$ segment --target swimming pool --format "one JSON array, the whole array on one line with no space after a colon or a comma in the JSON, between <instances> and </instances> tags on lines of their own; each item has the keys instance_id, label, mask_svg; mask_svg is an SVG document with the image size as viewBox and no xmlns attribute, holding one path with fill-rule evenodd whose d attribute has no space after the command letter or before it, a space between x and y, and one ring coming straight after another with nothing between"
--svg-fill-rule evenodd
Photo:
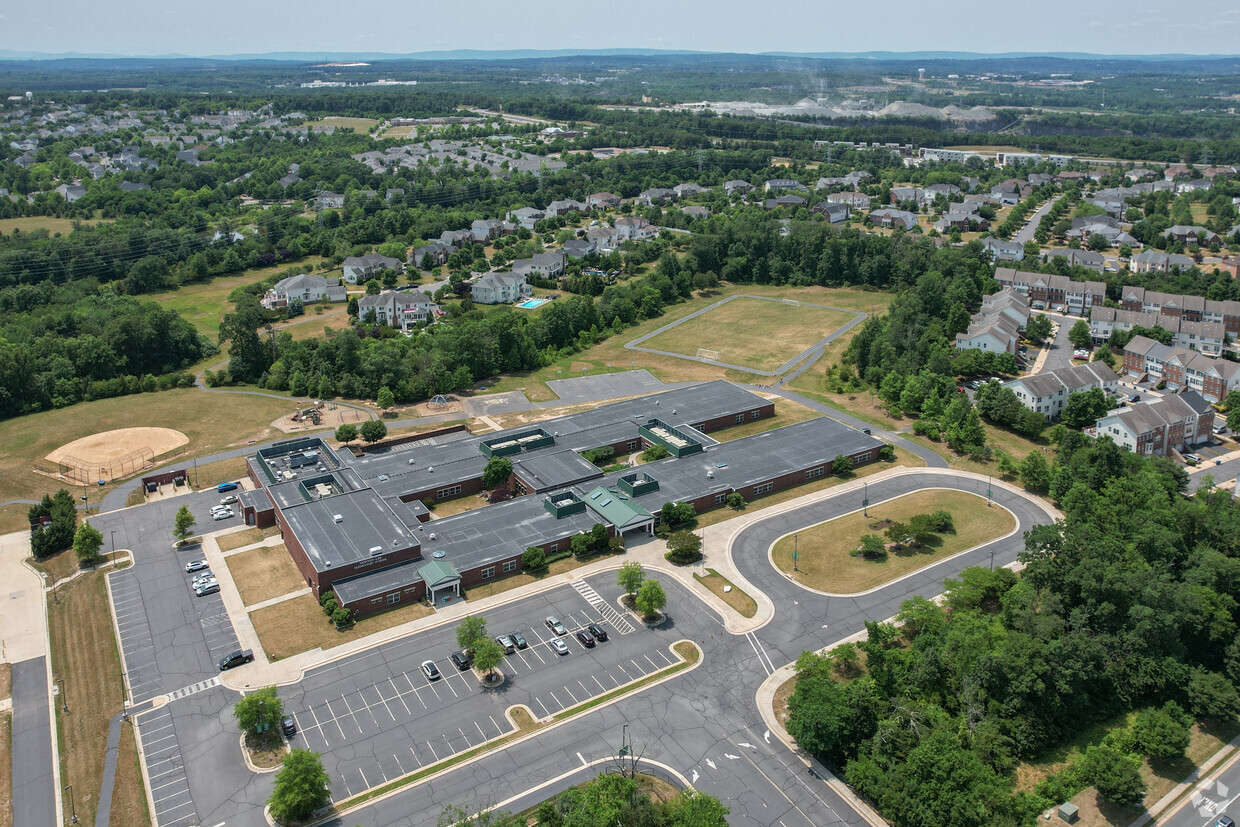
<instances>
[{"instance_id":1,"label":"swimming pool","mask_svg":"<svg viewBox=\"0 0 1240 827\"><path fill-rule=\"evenodd\" d=\"M548 303L551 299L539 298L530 298L523 302L516 305L518 308L533 309L539 307L544 304Z\"/></svg>"}]
</instances>

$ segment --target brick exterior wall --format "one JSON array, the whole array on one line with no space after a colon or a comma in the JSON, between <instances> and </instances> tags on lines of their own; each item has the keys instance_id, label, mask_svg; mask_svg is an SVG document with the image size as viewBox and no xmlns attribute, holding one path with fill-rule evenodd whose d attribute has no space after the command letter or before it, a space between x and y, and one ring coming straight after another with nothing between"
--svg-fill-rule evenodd
<instances>
[{"instance_id":1,"label":"brick exterior wall","mask_svg":"<svg viewBox=\"0 0 1240 827\"><path fill-rule=\"evenodd\" d=\"M392 609L396 609L411 603L416 603L425 598L425 583L420 581L409 586L391 590L380 595L356 600L351 603L344 604L344 608L350 609L355 618L371 616ZM399 593L401 597L398 603L388 603L389 595Z\"/></svg>"}]
</instances>

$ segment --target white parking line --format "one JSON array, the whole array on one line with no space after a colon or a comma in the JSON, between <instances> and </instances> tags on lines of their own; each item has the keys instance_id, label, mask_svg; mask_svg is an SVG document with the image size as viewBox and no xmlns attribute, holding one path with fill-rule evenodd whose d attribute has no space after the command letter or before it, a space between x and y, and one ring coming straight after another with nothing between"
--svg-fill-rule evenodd
<instances>
[{"instance_id":1,"label":"white parking line","mask_svg":"<svg viewBox=\"0 0 1240 827\"><path fill-rule=\"evenodd\" d=\"M423 706L426 711L428 708L425 703L421 698L419 693L412 683L411 679L409 677L408 673L405 673L406 680L410 684L410 688L415 697L416 697Z\"/></svg>"},{"instance_id":2,"label":"white parking line","mask_svg":"<svg viewBox=\"0 0 1240 827\"><path fill-rule=\"evenodd\" d=\"M549 717L550 713L541 699L537 699L544 712L544 717Z\"/></svg>"},{"instance_id":3,"label":"white parking line","mask_svg":"<svg viewBox=\"0 0 1240 827\"><path fill-rule=\"evenodd\" d=\"M559 705L559 709L564 709L565 705L561 702L559 700L557 696L555 696L553 691L549 690L548 692L556 703Z\"/></svg>"},{"instance_id":4,"label":"white parking line","mask_svg":"<svg viewBox=\"0 0 1240 827\"><path fill-rule=\"evenodd\" d=\"M574 704L579 702L575 696L567 686L563 687L566 692L573 700Z\"/></svg>"},{"instance_id":5,"label":"white parking line","mask_svg":"<svg viewBox=\"0 0 1240 827\"><path fill-rule=\"evenodd\" d=\"M659 665L655 664L653 660L647 655L643 655L646 659L651 665L653 670L657 670L660 668Z\"/></svg>"},{"instance_id":6,"label":"white parking line","mask_svg":"<svg viewBox=\"0 0 1240 827\"><path fill-rule=\"evenodd\" d=\"M186 785L186 789L177 791L164 796L160 798L155 798L154 800L157 807L162 802L178 796L184 795L188 793L188 785ZM178 781L183 782L183 778Z\"/></svg>"},{"instance_id":7,"label":"white parking line","mask_svg":"<svg viewBox=\"0 0 1240 827\"><path fill-rule=\"evenodd\" d=\"M428 741L427 742L428 748L430 749L437 762L438 758L436 751L433 749L433 745Z\"/></svg>"},{"instance_id":8,"label":"white parking line","mask_svg":"<svg viewBox=\"0 0 1240 827\"><path fill-rule=\"evenodd\" d=\"M616 666L619 669L625 674L626 678L629 681L633 680L621 663L617 663Z\"/></svg>"},{"instance_id":9,"label":"white parking line","mask_svg":"<svg viewBox=\"0 0 1240 827\"><path fill-rule=\"evenodd\" d=\"M638 672L643 676L646 674L643 667L636 663L636 661L630 658L630 661Z\"/></svg>"},{"instance_id":10,"label":"white parking line","mask_svg":"<svg viewBox=\"0 0 1240 827\"><path fill-rule=\"evenodd\" d=\"M308 708L308 710L315 722L314 727L323 739L326 746L330 746L330 742L325 733L324 730L312 708Z\"/></svg>"},{"instance_id":11,"label":"white parking line","mask_svg":"<svg viewBox=\"0 0 1240 827\"><path fill-rule=\"evenodd\" d=\"M485 742L488 740L487 737L481 728L480 724L475 720L475 724L482 738L483 742Z\"/></svg>"},{"instance_id":12,"label":"white parking line","mask_svg":"<svg viewBox=\"0 0 1240 827\"><path fill-rule=\"evenodd\" d=\"M377 684L374 688L393 722L397 721L395 717L387 703L387 702Z\"/></svg>"},{"instance_id":13,"label":"white parking line","mask_svg":"<svg viewBox=\"0 0 1240 827\"><path fill-rule=\"evenodd\" d=\"M418 767L422 767L422 762L420 758L417 754L412 745L410 747L411 754L418 765Z\"/></svg>"},{"instance_id":14,"label":"white parking line","mask_svg":"<svg viewBox=\"0 0 1240 827\"><path fill-rule=\"evenodd\" d=\"M599 687L601 692L605 692L606 690L596 676L592 676L592 678Z\"/></svg>"},{"instance_id":15,"label":"white parking line","mask_svg":"<svg viewBox=\"0 0 1240 827\"><path fill-rule=\"evenodd\" d=\"M362 779L363 785L363 789L369 789L370 787L369 783L366 778L363 771L359 767L358 772Z\"/></svg>"},{"instance_id":16,"label":"white parking line","mask_svg":"<svg viewBox=\"0 0 1240 827\"><path fill-rule=\"evenodd\" d=\"M402 776L407 773L403 768L403 766L398 756L394 753L393 758L396 762Z\"/></svg>"},{"instance_id":17,"label":"white parking line","mask_svg":"<svg viewBox=\"0 0 1240 827\"><path fill-rule=\"evenodd\" d=\"M401 693L395 684L393 678L389 678L389 679L397 698L401 700L402 705L404 706L407 714L413 715L408 706L405 702Z\"/></svg>"},{"instance_id":18,"label":"white parking line","mask_svg":"<svg viewBox=\"0 0 1240 827\"><path fill-rule=\"evenodd\" d=\"M460 696L456 691L454 687L452 686L450 681L444 682L453 694L455 698ZM439 693L436 692L437 698ZM463 678L462 676L462 680L464 680ZM433 690L433 685L432 688Z\"/></svg>"},{"instance_id":19,"label":"white parking line","mask_svg":"<svg viewBox=\"0 0 1240 827\"><path fill-rule=\"evenodd\" d=\"M364 730L362 730L360 723L354 714L344 694L340 696L349 711L349 716L357 727L359 731L359 735L365 735ZM337 720L338 726L340 722Z\"/></svg>"}]
</instances>

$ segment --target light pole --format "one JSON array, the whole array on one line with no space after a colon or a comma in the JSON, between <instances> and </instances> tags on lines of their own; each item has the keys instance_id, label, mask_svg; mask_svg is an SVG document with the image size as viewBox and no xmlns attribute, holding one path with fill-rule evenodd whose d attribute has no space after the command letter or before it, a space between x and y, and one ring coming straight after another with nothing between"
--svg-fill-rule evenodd
<instances>
[{"instance_id":1,"label":"light pole","mask_svg":"<svg viewBox=\"0 0 1240 827\"><path fill-rule=\"evenodd\" d=\"M58 678L56 682L59 688L59 693L62 700L62 711L66 713L68 712L67 697L65 690L63 678Z\"/></svg>"},{"instance_id":2,"label":"light pole","mask_svg":"<svg viewBox=\"0 0 1240 827\"><path fill-rule=\"evenodd\" d=\"M864 487L863 500L863 516L868 517L868 504L869 500L868 495L868 482L863 482Z\"/></svg>"},{"instance_id":3,"label":"light pole","mask_svg":"<svg viewBox=\"0 0 1240 827\"><path fill-rule=\"evenodd\" d=\"M795 572L799 571L797 566L799 558L799 553L798 534L794 533L794 549L792 557L793 561L793 571Z\"/></svg>"},{"instance_id":4,"label":"light pole","mask_svg":"<svg viewBox=\"0 0 1240 827\"><path fill-rule=\"evenodd\" d=\"M65 788L68 792L71 805L71 824L77 824L79 820L76 813L75 803L72 790L72 785L65 785Z\"/></svg>"},{"instance_id":5,"label":"light pole","mask_svg":"<svg viewBox=\"0 0 1240 827\"><path fill-rule=\"evenodd\" d=\"M116 554L115 539L115 530L111 530L110 533L111 537L111 541L112 551L114 558L114 568L119 568L119 559Z\"/></svg>"}]
</instances>

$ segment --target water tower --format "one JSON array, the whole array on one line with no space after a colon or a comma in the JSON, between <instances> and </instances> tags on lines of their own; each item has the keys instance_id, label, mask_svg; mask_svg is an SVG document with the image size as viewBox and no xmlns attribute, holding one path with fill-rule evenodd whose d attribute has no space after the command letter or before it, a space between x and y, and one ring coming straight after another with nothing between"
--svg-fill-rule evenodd
<instances>
[{"instance_id":1,"label":"water tower","mask_svg":"<svg viewBox=\"0 0 1240 827\"><path fill-rule=\"evenodd\" d=\"M925 77L925 68L918 68L919 81L924 81Z\"/></svg>"}]
</instances>

